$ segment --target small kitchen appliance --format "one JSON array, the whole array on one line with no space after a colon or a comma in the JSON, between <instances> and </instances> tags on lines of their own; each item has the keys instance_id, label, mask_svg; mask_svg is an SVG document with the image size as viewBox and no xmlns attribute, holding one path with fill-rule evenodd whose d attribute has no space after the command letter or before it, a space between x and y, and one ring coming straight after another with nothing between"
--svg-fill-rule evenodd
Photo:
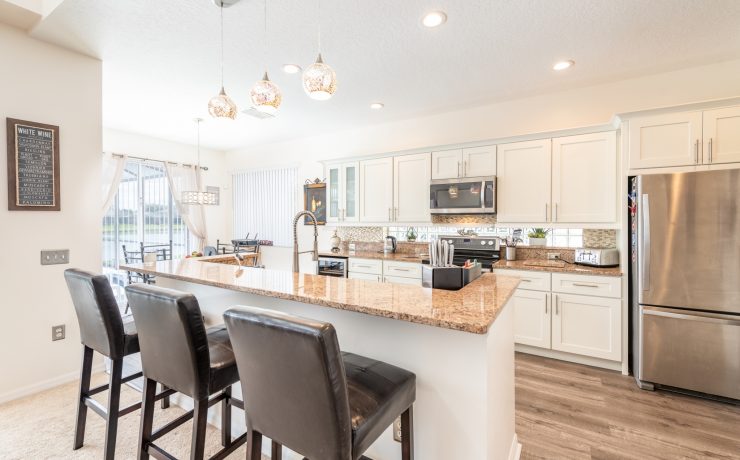
<instances>
[{"instance_id":1,"label":"small kitchen appliance","mask_svg":"<svg viewBox=\"0 0 740 460\"><path fill-rule=\"evenodd\" d=\"M486 177L476 177L460 179L447 179L431 180L430 185L430 214L492 214L496 212L496 177L491 175Z\"/></svg>"},{"instance_id":2,"label":"small kitchen appliance","mask_svg":"<svg viewBox=\"0 0 740 460\"><path fill-rule=\"evenodd\" d=\"M574 260L575 264L598 267L617 267L619 264L619 253L617 249L613 248L608 249L586 248L580 248L575 250L575 256Z\"/></svg>"}]
</instances>

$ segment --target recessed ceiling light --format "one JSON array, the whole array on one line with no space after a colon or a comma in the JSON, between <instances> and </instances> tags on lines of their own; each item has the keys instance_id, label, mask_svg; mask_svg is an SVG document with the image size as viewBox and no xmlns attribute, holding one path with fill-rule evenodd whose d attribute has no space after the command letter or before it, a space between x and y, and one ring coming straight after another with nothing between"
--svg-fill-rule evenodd
<instances>
[{"instance_id":1,"label":"recessed ceiling light","mask_svg":"<svg viewBox=\"0 0 740 460\"><path fill-rule=\"evenodd\" d=\"M422 24L426 27L431 28L439 26L445 23L447 19L447 15L441 11L433 11L428 13L424 16L422 20Z\"/></svg>"},{"instance_id":2,"label":"recessed ceiling light","mask_svg":"<svg viewBox=\"0 0 740 460\"><path fill-rule=\"evenodd\" d=\"M564 60L566 61L562 61L556 62L553 66L553 70L560 71L567 69L573 66L576 63L572 60Z\"/></svg>"},{"instance_id":3,"label":"recessed ceiling light","mask_svg":"<svg viewBox=\"0 0 740 460\"><path fill-rule=\"evenodd\" d=\"M383 108L384 108L384 104L380 102L374 102L370 104L370 108L375 110L379 110Z\"/></svg>"},{"instance_id":4,"label":"recessed ceiling light","mask_svg":"<svg viewBox=\"0 0 740 460\"><path fill-rule=\"evenodd\" d=\"M298 73L302 70L300 66L296 64L284 64L283 67L283 71L286 73L290 74L294 74Z\"/></svg>"}]
</instances>

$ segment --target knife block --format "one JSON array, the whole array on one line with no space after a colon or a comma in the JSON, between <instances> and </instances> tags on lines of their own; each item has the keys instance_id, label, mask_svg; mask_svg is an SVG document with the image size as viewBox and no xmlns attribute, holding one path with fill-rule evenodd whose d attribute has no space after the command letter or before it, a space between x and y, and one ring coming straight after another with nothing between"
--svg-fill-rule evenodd
<instances>
[{"instance_id":1,"label":"knife block","mask_svg":"<svg viewBox=\"0 0 740 460\"><path fill-rule=\"evenodd\" d=\"M422 286L437 289L454 290L458 290L478 278L481 274L481 265L479 263L468 269L461 267L432 267L429 265L422 265Z\"/></svg>"}]
</instances>

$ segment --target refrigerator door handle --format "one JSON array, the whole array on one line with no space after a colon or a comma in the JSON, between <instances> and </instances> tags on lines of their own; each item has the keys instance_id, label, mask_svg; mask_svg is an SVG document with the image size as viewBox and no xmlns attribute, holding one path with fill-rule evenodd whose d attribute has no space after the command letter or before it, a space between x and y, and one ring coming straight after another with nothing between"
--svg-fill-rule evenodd
<instances>
[{"instance_id":1,"label":"refrigerator door handle","mask_svg":"<svg viewBox=\"0 0 740 460\"><path fill-rule=\"evenodd\" d=\"M649 315L680 319L703 322L727 325L740 327L740 319L735 319L738 317L731 315L727 315L694 311L685 314L683 313L677 313L673 310L657 307L644 306L642 310L644 315Z\"/></svg>"},{"instance_id":2,"label":"refrigerator door handle","mask_svg":"<svg viewBox=\"0 0 740 460\"><path fill-rule=\"evenodd\" d=\"M650 243L650 219L649 194L642 194L642 229L643 233L642 262L642 287L643 291L650 291L650 254L651 250Z\"/></svg>"}]
</instances>

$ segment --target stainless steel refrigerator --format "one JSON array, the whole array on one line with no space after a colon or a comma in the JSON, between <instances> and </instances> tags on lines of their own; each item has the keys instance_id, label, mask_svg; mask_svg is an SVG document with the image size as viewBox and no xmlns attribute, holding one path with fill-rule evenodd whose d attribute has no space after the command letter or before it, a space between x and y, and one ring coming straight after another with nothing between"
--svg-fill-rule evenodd
<instances>
[{"instance_id":1,"label":"stainless steel refrigerator","mask_svg":"<svg viewBox=\"0 0 740 460\"><path fill-rule=\"evenodd\" d=\"M740 400L740 170L713 171L639 176L632 178L630 193L631 260L630 306L631 326L631 366L636 379L641 388L651 389L655 386L666 386Z\"/></svg>"}]
</instances>

